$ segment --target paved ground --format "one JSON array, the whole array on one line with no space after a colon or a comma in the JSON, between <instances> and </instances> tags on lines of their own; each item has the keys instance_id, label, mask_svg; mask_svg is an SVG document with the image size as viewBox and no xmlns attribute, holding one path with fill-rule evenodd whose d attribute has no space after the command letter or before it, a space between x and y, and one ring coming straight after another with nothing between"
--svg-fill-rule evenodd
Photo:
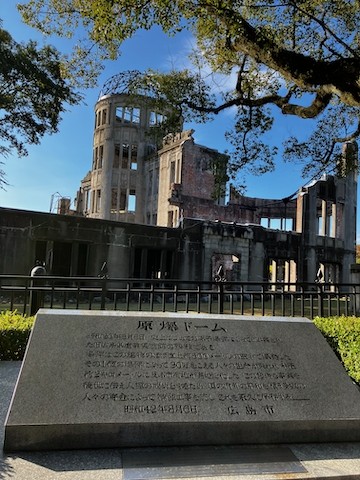
<instances>
[{"instance_id":1,"label":"paved ground","mask_svg":"<svg viewBox=\"0 0 360 480\"><path fill-rule=\"evenodd\" d=\"M0 480L125 480L190 479L200 478L212 480L276 480L280 479L305 480L309 479L334 480L351 480L360 479L360 443L347 444L301 445L287 445L272 447L204 447L161 449L150 448L146 449L114 449L24 453L6 455L2 451L5 418L20 367L20 362L0 362ZM260 459L256 464L251 461L254 457Z\"/></svg>"}]
</instances>

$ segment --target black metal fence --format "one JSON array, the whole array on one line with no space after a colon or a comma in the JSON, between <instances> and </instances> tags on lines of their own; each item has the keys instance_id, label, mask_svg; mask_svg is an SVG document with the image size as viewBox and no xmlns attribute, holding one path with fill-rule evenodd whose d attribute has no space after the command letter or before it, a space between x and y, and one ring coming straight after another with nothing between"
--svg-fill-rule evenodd
<instances>
[{"instance_id":1,"label":"black metal fence","mask_svg":"<svg viewBox=\"0 0 360 480\"><path fill-rule=\"evenodd\" d=\"M62 277L48 276L40 277L0 275L0 310L16 310L25 314L34 314L40 308L140 311L183 312L250 315L297 316L312 318L316 316L356 315L359 303L360 284L308 283L204 282L189 281L84 277Z\"/></svg>"}]
</instances>

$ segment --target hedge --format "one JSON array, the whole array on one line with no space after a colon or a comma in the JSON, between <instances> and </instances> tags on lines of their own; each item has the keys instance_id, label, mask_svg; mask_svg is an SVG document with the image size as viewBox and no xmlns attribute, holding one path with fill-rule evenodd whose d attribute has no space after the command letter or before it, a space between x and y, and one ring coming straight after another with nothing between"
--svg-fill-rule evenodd
<instances>
[{"instance_id":1,"label":"hedge","mask_svg":"<svg viewBox=\"0 0 360 480\"><path fill-rule=\"evenodd\" d=\"M350 376L356 383L360 384L360 317L349 317L341 316L339 317L331 317L327 318L317 317L314 320L315 325L317 326L339 358Z\"/></svg>"},{"instance_id":2,"label":"hedge","mask_svg":"<svg viewBox=\"0 0 360 480\"><path fill-rule=\"evenodd\" d=\"M24 355L27 343L35 317L25 316L17 313L17 311L4 311L0 313L0 360L22 360Z\"/></svg>"}]
</instances>

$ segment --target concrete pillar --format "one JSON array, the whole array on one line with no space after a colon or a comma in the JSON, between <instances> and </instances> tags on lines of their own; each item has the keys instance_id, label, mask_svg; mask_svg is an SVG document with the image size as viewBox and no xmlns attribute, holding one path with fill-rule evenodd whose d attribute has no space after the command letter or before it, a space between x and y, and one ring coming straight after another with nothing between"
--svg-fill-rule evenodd
<instances>
[{"instance_id":1,"label":"concrete pillar","mask_svg":"<svg viewBox=\"0 0 360 480\"><path fill-rule=\"evenodd\" d=\"M272 260L271 263L271 283L276 283L277 279L277 264L276 260ZM274 286L273 284L272 289L275 290L276 288L275 284Z\"/></svg>"},{"instance_id":2,"label":"concrete pillar","mask_svg":"<svg viewBox=\"0 0 360 480\"><path fill-rule=\"evenodd\" d=\"M287 260L285 261L284 270L284 282L288 283L290 278L290 268L289 261Z\"/></svg>"},{"instance_id":3,"label":"concrete pillar","mask_svg":"<svg viewBox=\"0 0 360 480\"><path fill-rule=\"evenodd\" d=\"M327 202L326 200L322 200L322 219L321 234L322 236L326 236L328 232L327 231Z\"/></svg>"},{"instance_id":4,"label":"concrete pillar","mask_svg":"<svg viewBox=\"0 0 360 480\"><path fill-rule=\"evenodd\" d=\"M316 238L318 234L318 229L317 206L317 188L310 188L308 192L307 199L307 207L304 213L307 217L305 225L305 228L307 228L307 232L305 231L308 237L308 245L316 245Z\"/></svg>"},{"instance_id":5,"label":"concrete pillar","mask_svg":"<svg viewBox=\"0 0 360 480\"><path fill-rule=\"evenodd\" d=\"M334 238L336 238L337 232L337 224L336 220L337 216L337 205L338 204L334 203L332 205L332 219L331 236Z\"/></svg>"},{"instance_id":6,"label":"concrete pillar","mask_svg":"<svg viewBox=\"0 0 360 480\"><path fill-rule=\"evenodd\" d=\"M103 145L103 158L102 171L101 192L100 215L101 219L110 219L111 206L112 184L112 179L113 145L112 141L106 140Z\"/></svg>"},{"instance_id":7,"label":"concrete pillar","mask_svg":"<svg viewBox=\"0 0 360 480\"><path fill-rule=\"evenodd\" d=\"M291 283L295 283L297 280L297 265L296 261L292 260L290 260L290 270L289 275L290 273L289 280ZM296 289L296 286L291 286L291 289Z\"/></svg>"},{"instance_id":8,"label":"concrete pillar","mask_svg":"<svg viewBox=\"0 0 360 480\"><path fill-rule=\"evenodd\" d=\"M316 253L314 248L309 248L307 252L306 260L307 266L307 277L303 280L309 282L313 282L315 281L318 267L316 260Z\"/></svg>"},{"instance_id":9,"label":"concrete pillar","mask_svg":"<svg viewBox=\"0 0 360 480\"><path fill-rule=\"evenodd\" d=\"M252 244L251 253L249 257L249 280L251 281L260 282L264 281L264 244L260 242L256 242L258 243Z\"/></svg>"}]
</instances>

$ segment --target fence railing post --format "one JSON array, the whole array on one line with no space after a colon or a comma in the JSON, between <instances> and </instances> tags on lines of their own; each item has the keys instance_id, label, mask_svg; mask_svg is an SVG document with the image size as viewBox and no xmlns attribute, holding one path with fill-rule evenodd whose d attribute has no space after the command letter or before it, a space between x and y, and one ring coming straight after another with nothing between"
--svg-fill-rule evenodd
<instances>
[{"instance_id":1,"label":"fence railing post","mask_svg":"<svg viewBox=\"0 0 360 480\"><path fill-rule=\"evenodd\" d=\"M218 312L219 314L223 314L224 312L224 283L220 282L218 284Z\"/></svg>"},{"instance_id":2,"label":"fence railing post","mask_svg":"<svg viewBox=\"0 0 360 480\"><path fill-rule=\"evenodd\" d=\"M319 317L323 317L324 315L324 303L323 305L324 297L323 299L324 295L323 285L321 284L317 286L318 290L318 315Z\"/></svg>"},{"instance_id":3,"label":"fence railing post","mask_svg":"<svg viewBox=\"0 0 360 480\"><path fill-rule=\"evenodd\" d=\"M107 278L105 277L104 276L101 280L101 307L100 305L101 310L105 310L106 299L107 289Z\"/></svg>"}]
</instances>

